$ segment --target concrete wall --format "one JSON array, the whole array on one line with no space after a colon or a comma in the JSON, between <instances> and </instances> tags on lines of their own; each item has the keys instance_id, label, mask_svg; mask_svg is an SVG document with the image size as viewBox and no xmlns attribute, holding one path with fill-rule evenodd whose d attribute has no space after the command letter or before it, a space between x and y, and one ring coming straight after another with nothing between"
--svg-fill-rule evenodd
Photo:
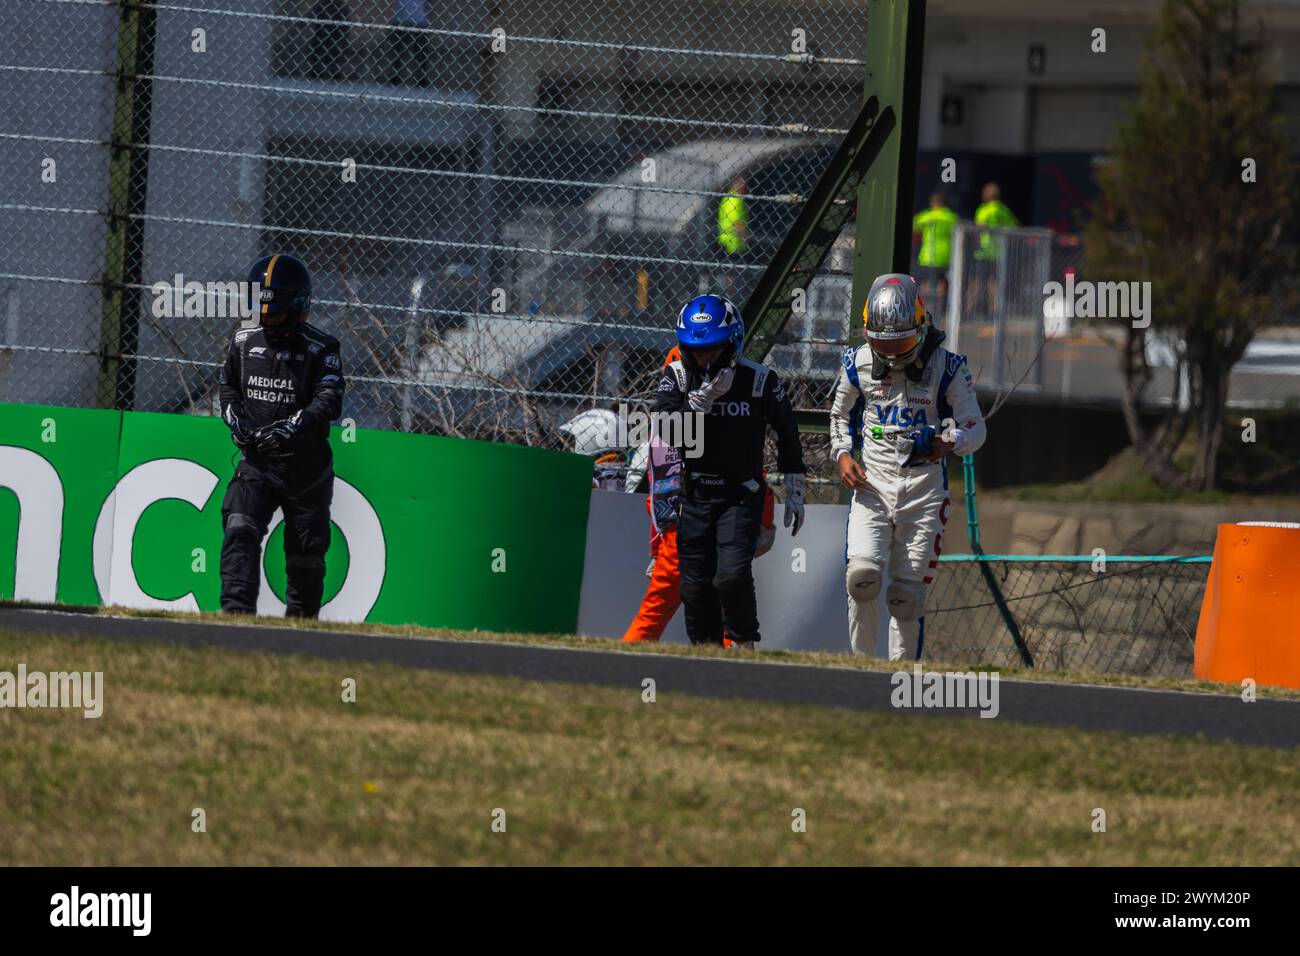
<instances>
[{"instance_id":1,"label":"concrete wall","mask_svg":"<svg viewBox=\"0 0 1300 956\"><path fill-rule=\"evenodd\" d=\"M1093 574L1088 563L995 564L995 572L1040 668L1184 676L1191 675L1191 637L1195 632L1208 565L1148 567L1109 576ZM1111 557L1135 554L1210 555L1218 523L1240 520L1300 520L1300 507L1283 511L1246 507L1128 506L983 501L981 532L988 553L1087 554L1100 547ZM754 564L763 650L795 649L848 653L846 599L843 588L844 505L811 505L801 535L793 541L780 525L774 549ZM593 492L579 611L579 634L619 639L634 616L646 588L647 522L641 495ZM1020 658L975 563L943 561L927 602L926 657L933 660L1015 666ZM969 553L964 513L956 502L944 544L945 556ZM665 643L686 643L680 610L663 638ZM877 656L884 656L886 620L882 608Z\"/></svg>"},{"instance_id":2,"label":"concrete wall","mask_svg":"<svg viewBox=\"0 0 1300 956\"><path fill-rule=\"evenodd\" d=\"M1213 550L1219 524L1258 521L1300 522L1300 504L1279 505L1273 502L1239 503L1222 505L1081 503L1013 501L983 498L979 505L981 542L987 553L1022 554L1088 554L1101 547L1110 555L1210 555ZM964 526L949 531L950 552L960 550L959 536L964 541Z\"/></svg>"},{"instance_id":3,"label":"concrete wall","mask_svg":"<svg viewBox=\"0 0 1300 956\"><path fill-rule=\"evenodd\" d=\"M806 522L795 539L784 526L779 502L776 515L777 537L771 551L753 563L763 650L790 649L848 652L847 597L844 588L844 554L847 505L808 505ZM642 495L595 491L592 497L579 615L579 634L620 638L633 618L647 587L645 571L648 560L648 521ZM687 643L680 611L662 638L667 643ZM883 656L886 649L885 625L888 619L882 614L878 652Z\"/></svg>"},{"instance_id":4,"label":"concrete wall","mask_svg":"<svg viewBox=\"0 0 1300 956\"><path fill-rule=\"evenodd\" d=\"M781 508L777 507L777 539L771 551L754 563L763 649L848 651L847 606L843 582L846 505L809 505L806 523L795 540L781 524ZM631 621L646 590L645 570L648 560L648 521L642 495L595 491L592 498L579 618L579 634L620 638ZM680 611L665 634L664 642L687 643ZM793 570L801 559L805 570Z\"/></svg>"}]
</instances>

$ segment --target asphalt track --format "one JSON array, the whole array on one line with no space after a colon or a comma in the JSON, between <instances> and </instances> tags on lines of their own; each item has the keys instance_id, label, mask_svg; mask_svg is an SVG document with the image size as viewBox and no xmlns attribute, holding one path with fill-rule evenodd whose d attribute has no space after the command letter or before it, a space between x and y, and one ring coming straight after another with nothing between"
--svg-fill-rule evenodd
<instances>
[{"instance_id":1,"label":"asphalt track","mask_svg":"<svg viewBox=\"0 0 1300 956\"><path fill-rule=\"evenodd\" d=\"M8 607L0 609L0 629L187 646L306 655L331 660L381 662L424 669L627 688L640 695L644 678L654 678L658 700L673 693L981 721L976 710L895 709L891 703L891 673L749 660L732 660L469 640L414 638L269 626L130 617ZM1300 747L1300 701L1260 699L1247 704L1235 696L1001 679L999 720L1136 734L1193 736L1283 748Z\"/></svg>"}]
</instances>

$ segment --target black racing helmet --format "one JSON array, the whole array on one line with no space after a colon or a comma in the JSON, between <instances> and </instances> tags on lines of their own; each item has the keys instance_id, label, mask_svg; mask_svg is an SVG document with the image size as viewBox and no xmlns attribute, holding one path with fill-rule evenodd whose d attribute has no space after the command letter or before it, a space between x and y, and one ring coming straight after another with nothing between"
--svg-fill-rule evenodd
<instances>
[{"instance_id":1,"label":"black racing helmet","mask_svg":"<svg viewBox=\"0 0 1300 956\"><path fill-rule=\"evenodd\" d=\"M311 301L312 289L309 270L301 260L289 254L280 253L262 257L249 268L249 285L257 288L258 299L254 304L255 312L263 328L273 335L282 335L293 331L307 319Z\"/></svg>"}]
</instances>

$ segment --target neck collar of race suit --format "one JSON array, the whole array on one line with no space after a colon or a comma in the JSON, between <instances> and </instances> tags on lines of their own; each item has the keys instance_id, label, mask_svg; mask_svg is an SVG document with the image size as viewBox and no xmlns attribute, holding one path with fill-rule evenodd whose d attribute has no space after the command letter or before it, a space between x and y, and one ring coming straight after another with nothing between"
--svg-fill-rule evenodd
<instances>
[{"instance_id":1,"label":"neck collar of race suit","mask_svg":"<svg viewBox=\"0 0 1300 956\"><path fill-rule=\"evenodd\" d=\"M301 323L296 323L288 327L278 327L274 329L263 328L263 332L268 345L279 348L289 345L296 341L302 329Z\"/></svg>"},{"instance_id":2,"label":"neck collar of race suit","mask_svg":"<svg viewBox=\"0 0 1300 956\"><path fill-rule=\"evenodd\" d=\"M683 364L691 380L702 379L711 374L715 374L722 369L736 365L739 357L738 350L733 342L728 342L723 346L723 350L717 359L706 368L697 361L690 349L683 348L681 353Z\"/></svg>"},{"instance_id":3,"label":"neck collar of race suit","mask_svg":"<svg viewBox=\"0 0 1300 956\"><path fill-rule=\"evenodd\" d=\"M878 380L884 377L886 373L893 371L902 371L912 382L918 382L930 358L946 338L946 333L931 327L927 329L925 339L915 360L901 369L888 367L872 350L872 377Z\"/></svg>"}]
</instances>

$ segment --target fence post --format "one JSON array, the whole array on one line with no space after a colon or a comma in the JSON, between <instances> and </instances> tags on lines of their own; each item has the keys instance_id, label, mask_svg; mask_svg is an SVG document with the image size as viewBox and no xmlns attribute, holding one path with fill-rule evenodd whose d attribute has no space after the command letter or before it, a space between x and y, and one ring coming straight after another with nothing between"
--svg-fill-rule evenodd
<instances>
[{"instance_id":1,"label":"fence post","mask_svg":"<svg viewBox=\"0 0 1300 956\"><path fill-rule=\"evenodd\" d=\"M962 457L964 497L967 518L968 536L969 543L974 553L980 554L980 537L975 488L975 479L973 461L973 455L967 455Z\"/></svg>"},{"instance_id":2,"label":"fence post","mask_svg":"<svg viewBox=\"0 0 1300 956\"><path fill-rule=\"evenodd\" d=\"M963 223L957 223L953 231L948 280L947 319L947 332L951 342L950 349L960 353L960 331L961 327L964 268L963 259L965 244L966 229Z\"/></svg>"},{"instance_id":3,"label":"fence post","mask_svg":"<svg viewBox=\"0 0 1300 956\"><path fill-rule=\"evenodd\" d=\"M426 283L425 275L419 273L412 283L410 290L410 306L408 312L404 340L404 350L403 359L406 363L404 378L411 380L419 380L419 348L420 336L418 326L421 305ZM415 386L408 384L402 386L400 406L400 426L402 431L408 433L413 430L414 416L413 403Z\"/></svg>"},{"instance_id":4,"label":"fence post","mask_svg":"<svg viewBox=\"0 0 1300 956\"><path fill-rule=\"evenodd\" d=\"M963 456L963 475L964 495L967 517L969 543L987 588L1010 634L1023 663L1028 667L1034 667L1034 659L1012 614L988 561L984 559L984 553L980 544L973 460L973 455Z\"/></svg>"},{"instance_id":5,"label":"fence post","mask_svg":"<svg viewBox=\"0 0 1300 956\"><path fill-rule=\"evenodd\" d=\"M993 236L997 257L994 271L996 290L992 304L995 325L993 346L994 386L1000 389L1006 386L1008 378L1006 370L1007 280L1008 275L1007 264L1008 245L1006 232L998 229Z\"/></svg>"},{"instance_id":6,"label":"fence post","mask_svg":"<svg viewBox=\"0 0 1300 956\"><path fill-rule=\"evenodd\" d=\"M1041 394L1045 386L1045 367L1046 362L1044 301L1045 289L1051 275L1051 261L1054 239L1050 230L1045 230L1035 245L1041 247L1040 255L1036 256L1037 270L1033 300L1036 305L1033 311L1035 334L1033 344L1033 352L1035 364L1034 380Z\"/></svg>"},{"instance_id":7,"label":"fence post","mask_svg":"<svg viewBox=\"0 0 1300 956\"><path fill-rule=\"evenodd\" d=\"M107 203L107 230L99 354L100 364L97 406L130 410L134 404L136 361L131 357L138 349L142 289L146 200L149 160L145 146L150 138L153 69L156 34L156 11L151 7L125 2L121 5L116 59L115 92Z\"/></svg>"}]
</instances>

